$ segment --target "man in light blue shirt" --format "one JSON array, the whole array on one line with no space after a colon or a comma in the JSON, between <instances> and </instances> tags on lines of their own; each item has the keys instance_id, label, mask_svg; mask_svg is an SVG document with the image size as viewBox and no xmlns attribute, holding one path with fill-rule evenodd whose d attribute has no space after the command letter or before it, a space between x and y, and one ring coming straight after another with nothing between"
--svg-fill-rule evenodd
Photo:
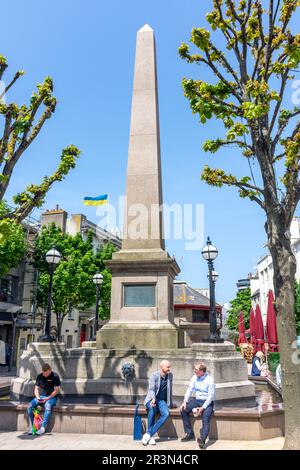
<instances>
[{"instance_id":1,"label":"man in light blue shirt","mask_svg":"<svg viewBox=\"0 0 300 470\"><path fill-rule=\"evenodd\" d=\"M194 370L195 374L191 380L180 409L186 436L181 439L183 441L195 440L195 436L190 421L189 415L193 410L194 416L198 416L202 415L202 427L199 440L197 439L200 449L204 448L206 439L209 434L211 417L214 409L215 391L215 385L213 379L206 373L207 368L205 364L200 362L196 364ZM195 397L191 399L192 393L195 393Z\"/></svg>"}]
</instances>

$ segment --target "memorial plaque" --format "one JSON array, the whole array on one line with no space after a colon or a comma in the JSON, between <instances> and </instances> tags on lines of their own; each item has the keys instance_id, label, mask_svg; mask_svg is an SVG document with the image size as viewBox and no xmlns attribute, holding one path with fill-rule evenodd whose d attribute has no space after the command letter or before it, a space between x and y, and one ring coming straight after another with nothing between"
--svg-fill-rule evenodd
<instances>
[{"instance_id":1,"label":"memorial plaque","mask_svg":"<svg viewBox=\"0 0 300 470\"><path fill-rule=\"evenodd\" d=\"M124 307L150 307L155 306L155 285L144 285L141 284L137 285L124 285Z\"/></svg>"}]
</instances>

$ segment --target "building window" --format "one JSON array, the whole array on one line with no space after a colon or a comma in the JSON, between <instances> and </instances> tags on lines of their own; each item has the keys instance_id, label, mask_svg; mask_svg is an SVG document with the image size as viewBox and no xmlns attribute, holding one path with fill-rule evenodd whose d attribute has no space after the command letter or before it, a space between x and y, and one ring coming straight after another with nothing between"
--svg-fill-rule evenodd
<instances>
[{"instance_id":1,"label":"building window","mask_svg":"<svg viewBox=\"0 0 300 470\"><path fill-rule=\"evenodd\" d=\"M146 284L140 284L138 285L124 285L124 307L155 307L155 285Z\"/></svg>"},{"instance_id":2,"label":"building window","mask_svg":"<svg viewBox=\"0 0 300 470\"><path fill-rule=\"evenodd\" d=\"M209 321L208 317L208 313L207 311L199 310L194 310L193 308L192 313L192 319L193 323L208 323Z\"/></svg>"},{"instance_id":3,"label":"building window","mask_svg":"<svg viewBox=\"0 0 300 470\"><path fill-rule=\"evenodd\" d=\"M72 309L68 314L68 320L74 320L74 310Z\"/></svg>"},{"instance_id":4,"label":"building window","mask_svg":"<svg viewBox=\"0 0 300 470\"><path fill-rule=\"evenodd\" d=\"M5 302L11 303L18 304L18 294L19 278L15 276L6 276L8 277L1 278L0 281L0 301Z\"/></svg>"}]
</instances>

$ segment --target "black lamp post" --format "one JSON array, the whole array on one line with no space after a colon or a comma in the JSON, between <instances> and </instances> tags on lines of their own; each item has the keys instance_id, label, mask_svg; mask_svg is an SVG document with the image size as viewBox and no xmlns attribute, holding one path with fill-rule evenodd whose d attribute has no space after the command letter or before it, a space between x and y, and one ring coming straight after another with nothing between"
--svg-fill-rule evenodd
<instances>
[{"instance_id":1,"label":"black lamp post","mask_svg":"<svg viewBox=\"0 0 300 470\"><path fill-rule=\"evenodd\" d=\"M45 258L49 266L49 271L50 275L48 295L48 301L46 315L45 335L41 338L43 342L53 342L54 338L50 335L51 319L51 313L52 295L53 275L56 265L60 262L61 258L61 254L54 248L53 248L47 252Z\"/></svg>"},{"instance_id":2,"label":"black lamp post","mask_svg":"<svg viewBox=\"0 0 300 470\"><path fill-rule=\"evenodd\" d=\"M13 362L15 353L16 331L16 324L18 319L18 315L22 310L22 308L18 308L18 309L11 312L11 315L13 323L13 327L12 340L10 354L9 359L8 370L10 373L12 366Z\"/></svg>"},{"instance_id":3,"label":"black lamp post","mask_svg":"<svg viewBox=\"0 0 300 470\"><path fill-rule=\"evenodd\" d=\"M208 276L209 282L210 302L209 319L210 329L210 333L209 338L201 340L203 342L216 343L221 343L225 341L219 336L217 326L217 319L215 303L215 285L218 275L214 270L213 261L218 257L218 251L216 247L212 245L209 236L207 239L207 243L202 250L202 255L204 259L208 262L208 268L209 272Z\"/></svg>"},{"instance_id":4,"label":"black lamp post","mask_svg":"<svg viewBox=\"0 0 300 470\"><path fill-rule=\"evenodd\" d=\"M103 275L100 273L96 273L93 277L93 281L96 286L96 307L95 314L94 333L94 338L96 341L96 337L98 329L99 308L100 302L100 287L103 282Z\"/></svg>"}]
</instances>

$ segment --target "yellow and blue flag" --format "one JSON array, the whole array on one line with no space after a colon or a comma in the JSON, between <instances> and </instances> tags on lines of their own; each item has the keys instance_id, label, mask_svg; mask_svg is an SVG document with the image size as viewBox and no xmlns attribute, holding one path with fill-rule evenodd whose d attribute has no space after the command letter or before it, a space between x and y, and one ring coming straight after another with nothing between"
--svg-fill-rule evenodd
<instances>
[{"instance_id":1,"label":"yellow and blue flag","mask_svg":"<svg viewBox=\"0 0 300 470\"><path fill-rule=\"evenodd\" d=\"M91 206L97 206L102 205L108 203L108 194L106 194L96 197L84 197L84 202L83 200L84 205Z\"/></svg>"}]
</instances>

